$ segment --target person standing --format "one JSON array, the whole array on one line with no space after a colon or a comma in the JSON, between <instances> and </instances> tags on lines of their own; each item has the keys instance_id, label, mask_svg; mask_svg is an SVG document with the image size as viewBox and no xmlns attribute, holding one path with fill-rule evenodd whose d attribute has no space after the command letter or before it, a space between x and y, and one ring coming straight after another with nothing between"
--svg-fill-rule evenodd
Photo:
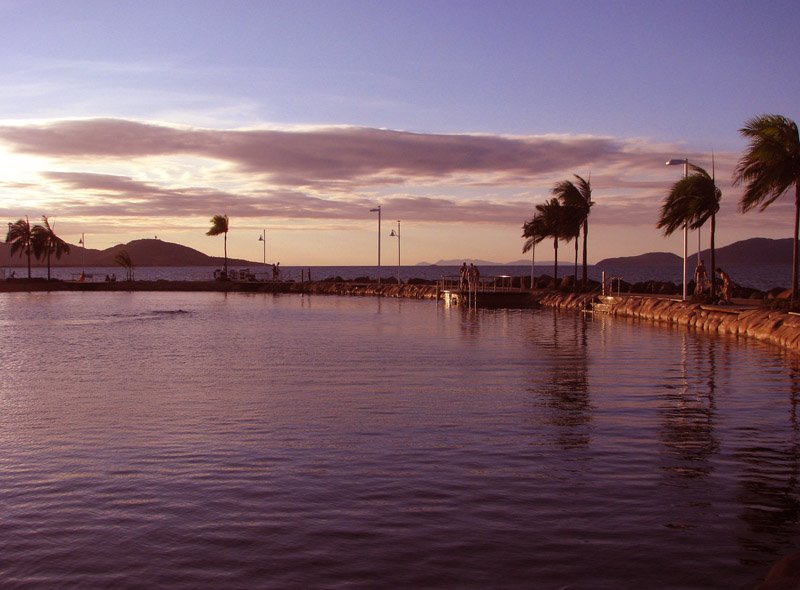
<instances>
[{"instance_id":1,"label":"person standing","mask_svg":"<svg viewBox=\"0 0 800 590\"><path fill-rule=\"evenodd\" d=\"M698 264L696 268L695 275L695 295L699 295L706 291L707 287L708 279L708 274L703 260L701 259Z\"/></svg>"},{"instance_id":2,"label":"person standing","mask_svg":"<svg viewBox=\"0 0 800 590\"><path fill-rule=\"evenodd\" d=\"M467 283L468 273L468 269L466 263L467 262L463 262L461 267L459 271L459 290L464 291Z\"/></svg>"},{"instance_id":3,"label":"person standing","mask_svg":"<svg viewBox=\"0 0 800 590\"><path fill-rule=\"evenodd\" d=\"M722 283L720 295L722 302L729 303L731 299L732 284L732 280L729 274L724 271L719 267L715 270L720 276Z\"/></svg>"}]
</instances>

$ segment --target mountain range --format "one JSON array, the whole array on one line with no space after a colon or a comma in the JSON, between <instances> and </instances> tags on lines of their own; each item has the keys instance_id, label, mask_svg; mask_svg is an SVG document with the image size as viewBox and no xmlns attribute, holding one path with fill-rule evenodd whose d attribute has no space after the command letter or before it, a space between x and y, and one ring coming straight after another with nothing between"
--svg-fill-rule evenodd
<instances>
[{"instance_id":1,"label":"mountain range","mask_svg":"<svg viewBox=\"0 0 800 590\"><path fill-rule=\"evenodd\" d=\"M792 239L749 238L726 246L716 248L716 266L739 265L790 265L792 261ZM662 267L673 266L682 262L682 256L666 252L651 252L637 255L602 259L593 265L599 268L608 267L620 268L625 266L648 267ZM523 266L530 265L530 260L524 259L501 263L467 258L459 259L440 260L432 264L438 266L459 266L464 262L473 263L479 266ZM701 250L701 257L710 266L710 249ZM536 260L536 266L552 266L553 260ZM567 257L560 260L559 265L572 265L573 258ZM696 257L696 250L689 253L691 258ZM418 266L432 265L426 262L418 264Z\"/></svg>"},{"instance_id":2,"label":"mountain range","mask_svg":"<svg viewBox=\"0 0 800 590\"><path fill-rule=\"evenodd\" d=\"M119 244L103 250L85 249L78 245L70 245L70 253L64 255L59 259L51 258L51 267L111 267L116 266L114 259L120 251L124 250L128 252L135 266L139 267L150 266L222 266L225 258L209 256L189 247L157 239L138 239L125 244ZM0 264L7 265L9 245L0 242ZM241 259L228 258L228 265L247 266L261 264ZM27 265L25 257L14 256L14 266L18 267ZM38 267L47 266L44 261L35 261L32 257L32 266Z\"/></svg>"},{"instance_id":3,"label":"mountain range","mask_svg":"<svg viewBox=\"0 0 800 590\"><path fill-rule=\"evenodd\" d=\"M727 246L716 248L715 259L717 266L741 265L767 266L782 265L792 265L792 238L775 239L763 238L751 238L736 242ZM672 266L682 261L682 257L671 253L655 252L634 256L603 259L594 265L600 268L614 266ZM710 249L701 250L700 257L710 266ZM696 251L689 251L690 259L695 259Z\"/></svg>"},{"instance_id":4,"label":"mountain range","mask_svg":"<svg viewBox=\"0 0 800 590\"><path fill-rule=\"evenodd\" d=\"M222 266L224 257L212 257L186 246L156 239L140 239L101 250L87 249L71 244L71 251L57 260L53 257L50 265L54 267L115 267L114 259L121 250L126 250L137 267L152 266ZM792 265L792 239L750 238L716 249L716 262L717 266L738 265ZM638 255L603 259L594 265L599 268L610 267L618 268L626 266L648 267L673 266L682 260L681 256L665 252L652 252ZM473 263L479 266L523 266L531 264L528 259L502 263L476 259L437 260L434 264L423 262L416 266L459 266L464 262ZM229 258L227 264L237 266L253 266L261 263L242 259ZM0 242L0 266L8 263L8 245ZM25 258L15 256L13 266L18 267L26 265ZM701 257L710 265L710 250L702 250ZM40 267L45 266L45 262L32 260L32 266ZM551 265L552 261L538 261L537 266ZM569 265L572 259L563 259L560 264ZM690 252L692 258L697 252Z\"/></svg>"}]
</instances>

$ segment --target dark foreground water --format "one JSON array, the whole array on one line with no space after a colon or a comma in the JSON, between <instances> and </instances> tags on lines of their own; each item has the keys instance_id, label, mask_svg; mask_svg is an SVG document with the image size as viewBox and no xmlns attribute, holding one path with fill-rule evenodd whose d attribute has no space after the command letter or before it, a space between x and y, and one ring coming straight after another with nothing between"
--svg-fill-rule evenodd
<instances>
[{"instance_id":1,"label":"dark foreground water","mask_svg":"<svg viewBox=\"0 0 800 590\"><path fill-rule=\"evenodd\" d=\"M4 588L453 588L751 588L773 560L800 544L800 423L796 412L800 381L797 359L754 343L698 335L607 317L590 318L548 310L472 311L407 300L197 293L43 293L3 295L0 299L0 585Z\"/></svg>"}]
</instances>

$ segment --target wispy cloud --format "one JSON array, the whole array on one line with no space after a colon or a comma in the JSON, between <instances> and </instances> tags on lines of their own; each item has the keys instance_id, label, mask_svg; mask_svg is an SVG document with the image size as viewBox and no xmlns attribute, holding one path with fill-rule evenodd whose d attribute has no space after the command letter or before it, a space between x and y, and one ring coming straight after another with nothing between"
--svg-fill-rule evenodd
<instances>
[{"instance_id":1,"label":"wispy cloud","mask_svg":"<svg viewBox=\"0 0 800 590\"><path fill-rule=\"evenodd\" d=\"M623 213L631 223L652 223L659 202L674 175L664 169L664 160L678 152L676 146L650 144L643 140L588 136L509 136L466 134L427 134L361 127L327 127L264 129L206 129L120 119L88 119L0 125L0 141L10 151L42 158L41 181L64 195L59 204L82 215L157 216L206 215L221 208L240 217L268 217L290 219L364 219L364 209L378 200L401 212L405 219L454 222L517 224L531 213L534 200L546 198L553 183L576 173L591 175L599 207L595 208L598 222L615 223ZM212 164L191 179L191 168L175 178L154 178L149 171L167 163L193 159ZM718 154L718 176L729 175L734 161L733 154ZM693 161L706 155L688 154ZM102 173L104 166L116 173Z\"/></svg>"}]
</instances>

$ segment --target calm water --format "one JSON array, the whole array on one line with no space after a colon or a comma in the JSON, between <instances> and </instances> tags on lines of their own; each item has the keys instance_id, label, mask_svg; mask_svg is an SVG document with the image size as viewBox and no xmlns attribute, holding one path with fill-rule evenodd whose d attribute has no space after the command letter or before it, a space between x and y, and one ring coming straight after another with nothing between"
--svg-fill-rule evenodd
<instances>
[{"instance_id":1,"label":"calm water","mask_svg":"<svg viewBox=\"0 0 800 590\"><path fill-rule=\"evenodd\" d=\"M0 512L0 584L4 588L265 588L476 587L608 589L613 588L751 588L771 562L800 543L800 423L796 412L800 379L797 359L758 344L692 334L608 317L589 318L547 310L471 311L411 300L197 293L38 293L0 296Z\"/></svg>"}]
</instances>

